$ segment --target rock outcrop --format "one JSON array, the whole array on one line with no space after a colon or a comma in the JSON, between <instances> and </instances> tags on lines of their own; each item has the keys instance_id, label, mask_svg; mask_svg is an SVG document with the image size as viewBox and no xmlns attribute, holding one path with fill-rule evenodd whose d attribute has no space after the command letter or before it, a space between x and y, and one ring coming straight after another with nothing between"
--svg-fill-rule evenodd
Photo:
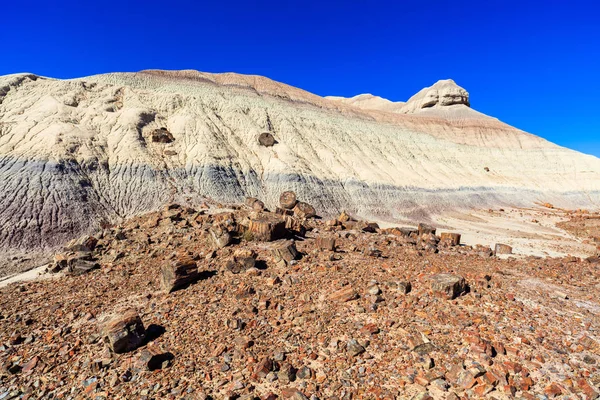
<instances>
[{"instance_id":1,"label":"rock outcrop","mask_svg":"<svg viewBox=\"0 0 600 400\"><path fill-rule=\"evenodd\" d=\"M426 108L437 107L445 107L455 105L462 105L470 107L469 96L468 92L464 89L456 84L452 79L440 80L430 87L423 89L409 99L405 105L401 109L401 113L414 113Z\"/></svg>"}]
</instances>

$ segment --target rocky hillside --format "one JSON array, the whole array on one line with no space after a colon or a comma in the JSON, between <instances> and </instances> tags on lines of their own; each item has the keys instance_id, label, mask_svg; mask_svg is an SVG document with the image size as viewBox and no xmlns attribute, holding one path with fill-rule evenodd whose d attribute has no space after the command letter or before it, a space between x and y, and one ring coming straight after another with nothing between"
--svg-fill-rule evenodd
<instances>
[{"instance_id":1,"label":"rocky hillside","mask_svg":"<svg viewBox=\"0 0 600 400\"><path fill-rule=\"evenodd\" d=\"M305 205L269 213L257 199L248 199L246 204L223 209L214 204L204 204L195 209L172 204L159 211L134 217L97 235L75 239L50 267L55 277L0 287L0 399L209 399L244 400L395 399L399 400L522 399L598 399L600 390L599 353L600 306L596 293L600 280L598 258L508 258L509 247L460 246L461 234L439 231L432 227L380 229L376 224L354 219L346 212L327 222L309 217ZM577 218L598 218L598 214L580 214ZM292 207L284 195L281 206Z\"/></svg>"},{"instance_id":2,"label":"rocky hillside","mask_svg":"<svg viewBox=\"0 0 600 400\"><path fill-rule=\"evenodd\" d=\"M0 77L0 247L4 249L49 248L123 218L158 209L168 202L195 205L205 198L223 202L239 201L246 196L260 197L271 208L281 191L294 190L326 216L344 209L362 217L381 220L422 219L457 208L532 205L535 201L550 202L556 206L596 208L600 199L600 159L565 149L472 110L467 92L451 81L442 81L416 94L405 104L392 107L359 107L337 99L327 99L262 77L233 74L208 74L195 71L145 71L138 73L117 73L70 80L59 80L24 74Z\"/></svg>"}]
</instances>

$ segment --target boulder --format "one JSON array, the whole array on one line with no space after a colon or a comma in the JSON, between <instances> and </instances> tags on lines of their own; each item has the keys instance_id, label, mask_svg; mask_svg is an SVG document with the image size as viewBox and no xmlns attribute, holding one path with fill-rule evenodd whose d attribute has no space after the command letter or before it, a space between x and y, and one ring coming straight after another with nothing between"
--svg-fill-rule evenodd
<instances>
[{"instance_id":1,"label":"boulder","mask_svg":"<svg viewBox=\"0 0 600 400\"><path fill-rule=\"evenodd\" d=\"M330 300L341 302L346 302L357 299L358 295L351 285L348 285L332 293L328 296Z\"/></svg>"},{"instance_id":2,"label":"boulder","mask_svg":"<svg viewBox=\"0 0 600 400\"><path fill-rule=\"evenodd\" d=\"M209 241L214 249L218 249L222 248L230 244L232 239L228 231L223 228L219 226L214 226L208 230Z\"/></svg>"},{"instance_id":3,"label":"boulder","mask_svg":"<svg viewBox=\"0 0 600 400\"><path fill-rule=\"evenodd\" d=\"M419 223L418 228L418 232L419 236L421 236L425 234L431 234L435 235L436 231L436 228L430 225L423 223Z\"/></svg>"},{"instance_id":4,"label":"boulder","mask_svg":"<svg viewBox=\"0 0 600 400\"><path fill-rule=\"evenodd\" d=\"M450 300L453 299L467 291L468 287L464 278L460 276L446 273L445 273L435 275L430 278L431 288L434 294Z\"/></svg>"},{"instance_id":5,"label":"boulder","mask_svg":"<svg viewBox=\"0 0 600 400\"><path fill-rule=\"evenodd\" d=\"M77 239L73 240L64 248L68 251L79 252L93 252L99 240L93 236L86 235Z\"/></svg>"},{"instance_id":6,"label":"boulder","mask_svg":"<svg viewBox=\"0 0 600 400\"><path fill-rule=\"evenodd\" d=\"M297 198L295 192L291 191L286 191L282 193L281 193L279 201L280 201L280 204L281 208L289 210L293 209L297 202Z\"/></svg>"},{"instance_id":7,"label":"boulder","mask_svg":"<svg viewBox=\"0 0 600 400\"><path fill-rule=\"evenodd\" d=\"M253 209L255 211L263 211L265 208L265 203L260 200L256 198L252 197L247 197L245 200L245 204L249 207Z\"/></svg>"},{"instance_id":8,"label":"boulder","mask_svg":"<svg viewBox=\"0 0 600 400\"><path fill-rule=\"evenodd\" d=\"M270 249L272 255L278 264L288 265L293 260L297 259L299 255L295 245L295 242L291 240L280 240L274 243L273 243Z\"/></svg>"},{"instance_id":9,"label":"boulder","mask_svg":"<svg viewBox=\"0 0 600 400\"><path fill-rule=\"evenodd\" d=\"M101 321L99 325L101 335L112 351L116 353L124 353L134 350L139 347L144 343L146 336L146 332L141 319L136 311L132 309L127 309L114 316L110 316Z\"/></svg>"},{"instance_id":10,"label":"boulder","mask_svg":"<svg viewBox=\"0 0 600 400\"><path fill-rule=\"evenodd\" d=\"M498 244L495 245L494 253L497 255L500 254L512 254L512 247L507 245L498 243Z\"/></svg>"},{"instance_id":11,"label":"boulder","mask_svg":"<svg viewBox=\"0 0 600 400\"><path fill-rule=\"evenodd\" d=\"M289 215L285 215L284 217L285 223L285 228L289 231L299 236L304 236L306 232L306 228L302 222L302 221L295 217Z\"/></svg>"},{"instance_id":12,"label":"boulder","mask_svg":"<svg viewBox=\"0 0 600 400\"><path fill-rule=\"evenodd\" d=\"M161 269L161 283L163 290L169 293L186 286L197 281L200 277L196 261L187 256L177 257L176 260L162 266Z\"/></svg>"},{"instance_id":13,"label":"boulder","mask_svg":"<svg viewBox=\"0 0 600 400\"><path fill-rule=\"evenodd\" d=\"M173 356L169 353L163 351L158 345L154 344L150 344L140 352L137 362L138 366L145 370L152 371L166 367L169 363L169 361Z\"/></svg>"},{"instance_id":14,"label":"boulder","mask_svg":"<svg viewBox=\"0 0 600 400\"><path fill-rule=\"evenodd\" d=\"M254 268L256 264L256 258L257 254L255 251L247 249L238 249L227 263L226 267L231 273L238 274L251 268Z\"/></svg>"},{"instance_id":15,"label":"boulder","mask_svg":"<svg viewBox=\"0 0 600 400\"><path fill-rule=\"evenodd\" d=\"M456 246L460 244L461 235L457 233L452 233L444 232L440 234L440 238L442 243L452 246Z\"/></svg>"},{"instance_id":16,"label":"boulder","mask_svg":"<svg viewBox=\"0 0 600 400\"><path fill-rule=\"evenodd\" d=\"M258 140L258 141L261 146L270 147L274 146L276 142L274 137L271 133L267 132L264 132L259 135Z\"/></svg>"},{"instance_id":17,"label":"boulder","mask_svg":"<svg viewBox=\"0 0 600 400\"><path fill-rule=\"evenodd\" d=\"M320 250L331 251L335 251L336 246L336 242L335 238L331 237L318 236L315 240L316 247Z\"/></svg>"},{"instance_id":18,"label":"boulder","mask_svg":"<svg viewBox=\"0 0 600 400\"><path fill-rule=\"evenodd\" d=\"M175 139L171 133L165 128L163 128L165 127L154 130L151 135L152 142L157 143L167 144L173 142Z\"/></svg>"},{"instance_id":19,"label":"boulder","mask_svg":"<svg viewBox=\"0 0 600 400\"><path fill-rule=\"evenodd\" d=\"M294 215L298 216L300 218L309 218L314 217L316 216L316 212L315 208L311 205L305 202L298 202L294 208L293 207L294 213Z\"/></svg>"}]
</instances>

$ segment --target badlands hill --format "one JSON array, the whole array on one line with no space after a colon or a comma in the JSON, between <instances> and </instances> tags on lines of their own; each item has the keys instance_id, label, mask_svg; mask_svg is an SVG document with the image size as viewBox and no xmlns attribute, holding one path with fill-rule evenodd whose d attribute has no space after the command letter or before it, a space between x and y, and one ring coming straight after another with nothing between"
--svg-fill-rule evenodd
<instances>
[{"instance_id":1,"label":"badlands hill","mask_svg":"<svg viewBox=\"0 0 600 400\"><path fill-rule=\"evenodd\" d=\"M169 202L197 203L206 198L221 202L241 201L245 196L258 197L274 208L280 192L291 189L325 215L344 209L364 218L395 221L425 218L450 210L502 206L530 206L537 202L551 202L554 206L596 208L600 202L600 160L548 142L471 109L468 93L448 79L422 90L405 103L394 103L371 95L350 99L324 98L263 77L232 74L211 74L194 71L144 71L137 73L114 73L69 80L50 79L30 74L0 76L0 246L5 249L50 248L112 222L157 209ZM277 142L271 147L261 146L257 139L262 132L270 132Z\"/></svg>"}]
</instances>

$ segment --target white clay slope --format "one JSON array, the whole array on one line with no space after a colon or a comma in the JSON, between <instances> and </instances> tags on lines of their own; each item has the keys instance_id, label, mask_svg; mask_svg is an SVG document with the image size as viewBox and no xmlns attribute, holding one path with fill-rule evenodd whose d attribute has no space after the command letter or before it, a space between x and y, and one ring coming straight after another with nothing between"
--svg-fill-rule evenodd
<instances>
[{"instance_id":1,"label":"white clay slope","mask_svg":"<svg viewBox=\"0 0 600 400\"><path fill-rule=\"evenodd\" d=\"M403 112L360 108L335 99L326 99L263 77L232 74L207 74L194 71L147 71L139 73L116 73L71 80L55 80L25 74L0 77L0 247L53 247L72 237L97 229L102 223L156 209L171 201L196 203L205 197L224 202L240 201L246 196L258 197L274 208L281 190L294 190L326 216L344 209L363 217L391 220L418 219L460 208L532 205L535 201L550 202L557 206L596 208L600 201L600 160L553 144L470 109L466 92L451 81L442 81L402 105ZM175 138L172 143L153 143L152 132L163 127ZM262 132L271 132L278 142L271 148L260 146L256 137Z\"/></svg>"}]
</instances>

